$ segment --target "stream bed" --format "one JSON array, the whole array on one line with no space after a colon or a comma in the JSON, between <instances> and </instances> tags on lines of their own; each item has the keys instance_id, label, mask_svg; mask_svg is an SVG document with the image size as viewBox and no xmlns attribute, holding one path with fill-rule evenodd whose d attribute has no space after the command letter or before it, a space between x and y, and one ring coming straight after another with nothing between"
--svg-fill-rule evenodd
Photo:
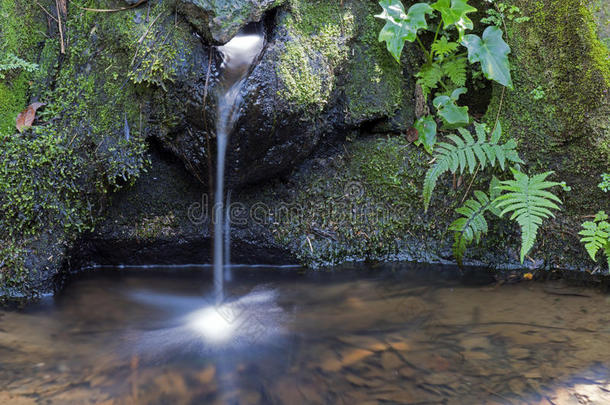
<instances>
[{"instance_id":1,"label":"stream bed","mask_svg":"<svg viewBox=\"0 0 610 405\"><path fill-rule=\"evenodd\" d=\"M0 404L455 404L610 404L610 297L595 290L569 286L561 282L526 282L497 286L489 273L477 271L465 275L453 267L387 264L354 266L316 272L295 268L233 267L225 280L224 302L216 306L211 268L103 269L75 277L64 290L22 310L0 310Z\"/></svg>"}]
</instances>

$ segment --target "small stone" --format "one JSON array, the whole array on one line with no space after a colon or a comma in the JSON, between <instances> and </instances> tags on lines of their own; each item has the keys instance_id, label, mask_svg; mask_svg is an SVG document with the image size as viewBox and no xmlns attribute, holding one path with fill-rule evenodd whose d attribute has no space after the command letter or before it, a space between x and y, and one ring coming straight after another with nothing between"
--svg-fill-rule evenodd
<instances>
[{"instance_id":1,"label":"small stone","mask_svg":"<svg viewBox=\"0 0 610 405\"><path fill-rule=\"evenodd\" d=\"M531 370L524 373L523 376L528 379L538 379L542 378L542 375L539 370Z\"/></svg>"},{"instance_id":2,"label":"small stone","mask_svg":"<svg viewBox=\"0 0 610 405\"><path fill-rule=\"evenodd\" d=\"M398 356L394 353L387 351L382 353L381 358L381 363L383 368L387 370L396 369L397 369L401 366L404 365L404 361Z\"/></svg>"},{"instance_id":3,"label":"small stone","mask_svg":"<svg viewBox=\"0 0 610 405\"><path fill-rule=\"evenodd\" d=\"M413 378L417 375L418 371L413 368L408 366L404 366L406 367L402 367L399 371L399 374L404 377L409 379Z\"/></svg>"},{"instance_id":4,"label":"small stone","mask_svg":"<svg viewBox=\"0 0 610 405\"><path fill-rule=\"evenodd\" d=\"M423 381L429 384L434 385L448 385L456 381L459 377L455 373L443 372L438 373L432 373L424 376Z\"/></svg>"},{"instance_id":5,"label":"small stone","mask_svg":"<svg viewBox=\"0 0 610 405\"><path fill-rule=\"evenodd\" d=\"M463 356L465 360L470 361L490 360L492 358L491 357L488 353L480 351L467 351L462 353Z\"/></svg>"},{"instance_id":6,"label":"small stone","mask_svg":"<svg viewBox=\"0 0 610 405\"><path fill-rule=\"evenodd\" d=\"M512 349L508 349L507 353L512 359L521 360L529 358L531 354L529 350L522 348L510 348Z\"/></svg>"},{"instance_id":7,"label":"small stone","mask_svg":"<svg viewBox=\"0 0 610 405\"><path fill-rule=\"evenodd\" d=\"M488 338L476 336L471 336L473 337L468 337L462 340L460 343L461 346L468 350L481 349L486 349L490 347L490 343Z\"/></svg>"},{"instance_id":8,"label":"small stone","mask_svg":"<svg viewBox=\"0 0 610 405\"><path fill-rule=\"evenodd\" d=\"M209 384L214 380L216 372L215 366L214 365L210 365L203 370L197 374L197 378L200 383L205 384Z\"/></svg>"},{"instance_id":9,"label":"small stone","mask_svg":"<svg viewBox=\"0 0 610 405\"><path fill-rule=\"evenodd\" d=\"M336 337L341 342L353 346L373 351L382 351L387 349L388 345L381 341L373 337L366 336L350 335Z\"/></svg>"}]
</instances>

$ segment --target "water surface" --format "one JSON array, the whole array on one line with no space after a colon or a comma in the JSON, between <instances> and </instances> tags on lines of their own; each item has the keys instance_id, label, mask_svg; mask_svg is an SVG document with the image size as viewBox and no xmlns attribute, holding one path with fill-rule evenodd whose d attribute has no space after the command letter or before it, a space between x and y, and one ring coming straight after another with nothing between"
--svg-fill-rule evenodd
<instances>
[{"instance_id":1,"label":"water surface","mask_svg":"<svg viewBox=\"0 0 610 405\"><path fill-rule=\"evenodd\" d=\"M408 265L382 265L322 272L306 272L299 269L235 268L222 305L215 306L211 268L135 270L110 269L87 274L73 281L64 292L20 311L0 311L0 403L13 404L507 404L610 404L610 305L609 297L596 291L565 286L559 283L523 283L495 286L487 275L461 277L456 269Z\"/></svg>"}]
</instances>

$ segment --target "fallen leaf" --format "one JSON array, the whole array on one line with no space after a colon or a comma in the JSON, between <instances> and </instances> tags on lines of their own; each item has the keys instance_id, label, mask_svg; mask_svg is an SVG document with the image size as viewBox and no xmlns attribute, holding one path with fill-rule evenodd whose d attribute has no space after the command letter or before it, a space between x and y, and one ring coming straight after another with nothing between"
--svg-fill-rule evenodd
<instances>
[{"instance_id":1,"label":"fallen leaf","mask_svg":"<svg viewBox=\"0 0 610 405\"><path fill-rule=\"evenodd\" d=\"M523 276L524 279L528 280L532 280L533 278L533 274L531 273L525 273Z\"/></svg>"},{"instance_id":2,"label":"fallen leaf","mask_svg":"<svg viewBox=\"0 0 610 405\"><path fill-rule=\"evenodd\" d=\"M19 132L21 132L25 129L30 128L35 120L36 112L39 108L45 105L45 103L36 102L31 104L23 111L17 116L16 123L16 127Z\"/></svg>"}]
</instances>

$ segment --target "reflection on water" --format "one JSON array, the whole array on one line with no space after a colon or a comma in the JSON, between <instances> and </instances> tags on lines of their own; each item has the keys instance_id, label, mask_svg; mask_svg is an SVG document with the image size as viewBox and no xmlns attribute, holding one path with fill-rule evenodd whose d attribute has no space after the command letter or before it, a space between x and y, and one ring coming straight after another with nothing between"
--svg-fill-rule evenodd
<instances>
[{"instance_id":1,"label":"reflection on water","mask_svg":"<svg viewBox=\"0 0 610 405\"><path fill-rule=\"evenodd\" d=\"M0 403L13 404L354 404L610 404L610 299L601 293L549 283L523 283L498 287L486 282L488 278L460 280L455 269L389 264L372 269L362 267L324 273L274 269L237 269L221 304L203 293L212 289L211 269L126 271L106 270L75 280L64 293L21 311L0 311Z\"/></svg>"}]
</instances>

